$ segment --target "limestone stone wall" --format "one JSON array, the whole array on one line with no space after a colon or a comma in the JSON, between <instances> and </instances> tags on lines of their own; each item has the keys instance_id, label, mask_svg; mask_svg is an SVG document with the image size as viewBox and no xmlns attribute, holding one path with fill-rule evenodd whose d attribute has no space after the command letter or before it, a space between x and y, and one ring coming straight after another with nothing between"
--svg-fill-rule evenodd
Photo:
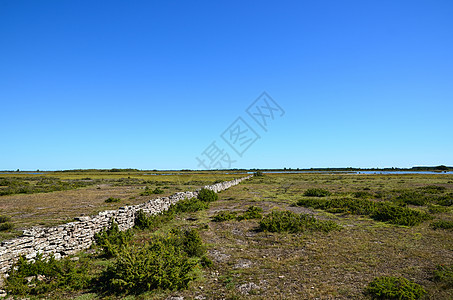
<instances>
[{"instance_id":1,"label":"limestone stone wall","mask_svg":"<svg viewBox=\"0 0 453 300\"><path fill-rule=\"evenodd\" d=\"M34 258L39 252L46 256L52 254L57 258L73 254L81 250L89 248L94 241L94 234L109 226L112 218L118 223L120 230L125 230L134 227L135 213L141 210L149 213L154 214L167 210L171 205L183 199L187 199L197 197L198 191L194 192L180 192L168 197L154 199L142 204L122 207L117 210L104 211L94 216L87 216L75 218L76 221L54 227L45 228L41 227L33 227L23 231L23 235L17 238L1 242L0 245L0 277L8 271L21 255L25 255L29 259ZM243 180L251 178L252 175L241 178L206 186L205 188L218 192L238 184Z\"/></svg>"}]
</instances>

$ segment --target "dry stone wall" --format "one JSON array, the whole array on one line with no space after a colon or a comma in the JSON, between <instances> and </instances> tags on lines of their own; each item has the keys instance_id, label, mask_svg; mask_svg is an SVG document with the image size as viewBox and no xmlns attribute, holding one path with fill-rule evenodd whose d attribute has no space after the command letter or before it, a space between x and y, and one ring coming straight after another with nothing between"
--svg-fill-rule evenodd
<instances>
[{"instance_id":1,"label":"dry stone wall","mask_svg":"<svg viewBox=\"0 0 453 300\"><path fill-rule=\"evenodd\" d=\"M54 227L45 228L39 227L33 227L24 231L22 236L14 239L1 242L0 247L0 275L6 273L22 254L29 259L35 258L39 252L46 256L53 254L57 259L77 252L90 247L94 241L94 234L111 225L109 221L113 218L121 230L126 230L134 227L135 214L140 210L153 214L156 214L166 210L173 204L181 200L197 197L198 191L194 192L183 192L177 193L171 196L154 199L142 204L122 207L117 210L104 211L94 216L89 217L87 216L77 218L72 222ZM251 178L253 175L242 178L210 185L203 187L218 192L227 189L232 186L239 184L243 180Z\"/></svg>"}]
</instances>

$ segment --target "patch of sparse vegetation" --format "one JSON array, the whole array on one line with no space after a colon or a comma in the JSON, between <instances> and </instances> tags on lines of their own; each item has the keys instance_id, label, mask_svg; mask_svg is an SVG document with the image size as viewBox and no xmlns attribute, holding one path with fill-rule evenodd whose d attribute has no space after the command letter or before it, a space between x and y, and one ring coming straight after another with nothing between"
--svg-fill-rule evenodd
<instances>
[{"instance_id":1,"label":"patch of sparse vegetation","mask_svg":"<svg viewBox=\"0 0 453 300\"><path fill-rule=\"evenodd\" d=\"M157 194L162 194L166 191L163 190L158 187L157 187L154 189L153 190L151 189L147 186L145 187L145 191L140 194L142 196L147 196Z\"/></svg>"},{"instance_id":2,"label":"patch of sparse vegetation","mask_svg":"<svg viewBox=\"0 0 453 300\"><path fill-rule=\"evenodd\" d=\"M238 215L236 219L239 221L253 219L261 219L263 210L262 208L254 206L251 206L247 208L247 209L242 215Z\"/></svg>"},{"instance_id":3,"label":"patch of sparse vegetation","mask_svg":"<svg viewBox=\"0 0 453 300\"><path fill-rule=\"evenodd\" d=\"M217 214L213 216L212 221L216 222L220 222L234 220L240 221L244 220L255 219L261 219L263 210L262 208L254 206L251 206L247 208L247 210L242 214L237 215L237 212L225 211L218 212Z\"/></svg>"},{"instance_id":4,"label":"patch of sparse vegetation","mask_svg":"<svg viewBox=\"0 0 453 300\"><path fill-rule=\"evenodd\" d=\"M0 196L6 195L23 194L43 193L47 193L57 191L61 191L79 188L89 186L97 183L97 181L75 180L60 180L59 178L51 177L53 178L45 177L9 177L7 178L0 178Z\"/></svg>"},{"instance_id":5,"label":"patch of sparse vegetation","mask_svg":"<svg viewBox=\"0 0 453 300\"><path fill-rule=\"evenodd\" d=\"M236 219L237 215L237 213L235 212L226 211L222 211L213 216L212 221L217 222L222 222Z\"/></svg>"}]
</instances>

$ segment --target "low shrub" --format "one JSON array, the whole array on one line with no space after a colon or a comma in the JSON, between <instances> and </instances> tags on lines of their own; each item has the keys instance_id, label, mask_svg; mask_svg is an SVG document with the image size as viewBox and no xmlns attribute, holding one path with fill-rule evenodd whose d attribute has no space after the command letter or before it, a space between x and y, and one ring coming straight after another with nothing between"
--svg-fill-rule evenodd
<instances>
[{"instance_id":1,"label":"low shrub","mask_svg":"<svg viewBox=\"0 0 453 300\"><path fill-rule=\"evenodd\" d=\"M140 229L148 229L154 226L155 220L154 215L152 215L148 216L143 210L140 210L136 213L134 223L134 227Z\"/></svg>"},{"instance_id":2,"label":"low shrub","mask_svg":"<svg viewBox=\"0 0 453 300\"><path fill-rule=\"evenodd\" d=\"M373 194L369 192L365 191L356 191L358 192L354 192L353 195L355 198L368 199L373 198Z\"/></svg>"},{"instance_id":3,"label":"low shrub","mask_svg":"<svg viewBox=\"0 0 453 300\"><path fill-rule=\"evenodd\" d=\"M0 215L0 223L5 223L10 221L12 219L8 216Z\"/></svg>"},{"instance_id":4,"label":"low shrub","mask_svg":"<svg viewBox=\"0 0 453 300\"><path fill-rule=\"evenodd\" d=\"M263 171L257 171L252 174L256 177L262 177L265 175L261 172Z\"/></svg>"},{"instance_id":5,"label":"low shrub","mask_svg":"<svg viewBox=\"0 0 453 300\"><path fill-rule=\"evenodd\" d=\"M213 191L209 189L204 188L200 190L197 197L200 201L207 202L213 202L218 200L218 194Z\"/></svg>"},{"instance_id":6,"label":"low shrub","mask_svg":"<svg viewBox=\"0 0 453 300\"><path fill-rule=\"evenodd\" d=\"M237 215L236 212L224 211L222 211L213 216L212 221L217 222L229 221L230 220L236 219Z\"/></svg>"},{"instance_id":7,"label":"low shrub","mask_svg":"<svg viewBox=\"0 0 453 300\"><path fill-rule=\"evenodd\" d=\"M421 190L426 193L430 193L434 194L438 193L442 193L446 191L446 188L442 186L430 185L422 187L419 188L419 190Z\"/></svg>"},{"instance_id":8,"label":"low shrub","mask_svg":"<svg viewBox=\"0 0 453 300\"><path fill-rule=\"evenodd\" d=\"M174 204L169 207L169 209L158 214L148 215L142 211L137 212L135 219L135 227L139 229L153 229L157 228L161 225L173 219L176 214L190 212L195 212L203 210L209 208L209 203L196 198L187 199L181 200Z\"/></svg>"},{"instance_id":9,"label":"low shrub","mask_svg":"<svg viewBox=\"0 0 453 300\"><path fill-rule=\"evenodd\" d=\"M152 190L147 186L145 187L145 191L140 194L142 196L147 196L157 194L163 194L164 192L164 190L163 190L158 187L156 187L156 188Z\"/></svg>"},{"instance_id":10,"label":"low shrub","mask_svg":"<svg viewBox=\"0 0 453 300\"><path fill-rule=\"evenodd\" d=\"M198 231L194 229L180 230L182 229L174 229L170 231L169 240L172 244L176 246L181 248L185 252L186 252L189 257L202 257L206 253L206 249L202 242L201 238Z\"/></svg>"},{"instance_id":11,"label":"low shrub","mask_svg":"<svg viewBox=\"0 0 453 300\"><path fill-rule=\"evenodd\" d=\"M7 223L0 223L0 231L6 231L14 228L14 224L9 222L5 222Z\"/></svg>"},{"instance_id":12,"label":"low shrub","mask_svg":"<svg viewBox=\"0 0 453 300\"><path fill-rule=\"evenodd\" d=\"M304 196L317 197L325 197L331 195L331 193L327 190L319 188L310 188L312 189L308 189L304 192Z\"/></svg>"},{"instance_id":13,"label":"low shrub","mask_svg":"<svg viewBox=\"0 0 453 300\"><path fill-rule=\"evenodd\" d=\"M438 229L453 230L453 221L439 220L438 220L431 223L431 227L434 229Z\"/></svg>"},{"instance_id":14,"label":"low shrub","mask_svg":"<svg viewBox=\"0 0 453 300\"><path fill-rule=\"evenodd\" d=\"M120 202L121 200L120 198L110 197L104 201L106 202L104 203L113 203Z\"/></svg>"},{"instance_id":15,"label":"low shrub","mask_svg":"<svg viewBox=\"0 0 453 300\"><path fill-rule=\"evenodd\" d=\"M213 263L211 259L205 255L201 257L200 262L203 267L205 267L209 268L213 266Z\"/></svg>"},{"instance_id":16,"label":"low shrub","mask_svg":"<svg viewBox=\"0 0 453 300\"><path fill-rule=\"evenodd\" d=\"M321 231L328 232L334 230L338 230L342 227L331 221L322 221L315 218L307 214L297 214L290 211L274 211L264 217L260 222L260 230L264 231L275 232L292 232L290 233L303 232L308 230Z\"/></svg>"},{"instance_id":17,"label":"low shrub","mask_svg":"<svg viewBox=\"0 0 453 300\"><path fill-rule=\"evenodd\" d=\"M433 274L433 277L434 281L440 282L444 284L448 288L453 288L453 265L438 265L435 270Z\"/></svg>"},{"instance_id":18,"label":"low shrub","mask_svg":"<svg viewBox=\"0 0 453 300\"><path fill-rule=\"evenodd\" d=\"M321 199L300 199L296 204L300 206L309 207L326 210L333 213L345 213L361 215L368 215L372 213L376 208L376 202L368 200L362 199L356 199L342 198L340 199L331 199L327 200Z\"/></svg>"},{"instance_id":19,"label":"low shrub","mask_svg":"<svg viewBox=\"0 0 453 300\"><path fill-rule=\"evenodd\" d=\"M24 257L20 257L11 270L7 279L5 288L10 294L17 295L40 295L54 290L60 288L67 290L77 290L89 287L92 278L88 271L89 268L87 260L72 261L68 259L57 260L52 256L45 258L40 254L32 261L27 261Z\"/></svg>"},{"instance_id":20,"label":"low shrub","mask_svg":"<svg viewBox=\"0 0 453 300\"><path fill-rule=\"evenodd\" d=\"M262 208L254 206L250 206L242 215L237 216L237 220L239 221L251 219L261 219L263 210Z\"/></svg>"},{"instance_id":21,"label":"low shrub","mask_svg":"<svg viewBox=\"0 0 453 300\"><path fill-rule=\"evenodd\" d=\"M209 208L209 202L203 201L197 198L192 198L190 199L186 199L178 201L178 202L170 207L169 212L173 213L195 212Z\"/></svg>"},{"instance_id":22,"label":"low shrub","mask_svg":"<svg viewBox=\"0 0 453 300\"><path fill-rule=\"evenodd\" d=\"M434 205L428 205L428 209L429 213L433 214L444 213L449 211L449 208L444 206Z\"/></svg>"},{"instance_id":23,"label":"low shrub","mask_svg":"<svg viewBox=\"0 0 453 300\"><path fill-rule=\"evenodd\" d=\"M102 255L106 257L112 257L117 255L123 247L124 247L128 244L132 237L133 233L131 230L124 231L120 231L117 223L113 219L110 226L110 227L95 234L94 238L96 243L102 250Z\"/></svg>"},{"instance_id":24,"label":"low shrub","mask_svg":"<svg viewBox=\"0 0 453 300\"><path fill-rule=\"evenodd\" d=\"M449 193L449 194L439 196L434 199L434 202L438 204L438 205L445 206L453 206L453 193Z\"/></svg>"},{"instance_id":25,"label":"low shrub","mask_svg":"<svg viewBox=\"0 0 453 300\"><path fill-rule=\"evenodd\" d=\"M132 293L136 294L155 289L163 289L176 290L186 288L190 282L195 278L194 273L197 263L189 258L186 252L167 239L155 239L145 246L128 246L122 249L115 262L105 270L101 277L101 281L109 292L124 293Z\"/></svg>"},{"instance_id":26,"label":"low shrub","mask_svg":"<svg viewBox=\"0 0 453 300\"><path fill-rule=\"evenodd\" d=\"M401 193L397 198L396 196L396 200L401 202L405 204L409 204L418 206L422 206L426 204L428 201L427 197L424 194L412 191L408 191Z\"/></svg>"},{"instance_id":27,"label":"low shrub","mask_svg":"<svg viewBox=\"0 0 453 300\"><path fill-rule=\"evenodd\" d=\"M378 299L389 299L408 300L412 300L421 298L426 292L423 287L402 277L383 276L375 278L368 286L366 290L373 298Z\"/></svg>"},{"instance_id":28,"label":"low shrub","mask_svg":"<svg viewBox=\"0 0 453 300\"><path fill-rule=\"evenodd\" d=\"M164 190L163 190L158 187L157 187L151 192L154 194L163 194L164 192Z\"/></svg>"},{"instance_id":29,"label":"low shrub","mask_svg":"<svg viewBox=\"0 0 453 300\"><path fill-rule=\"evenodd\" d=\"M410 226L414 226L419 224L426 220L430 219L431 217L429 214L415 210L405 207L398 206L387 203L381 202L376 208L370 216L375 220L380 221L387 222L392 224Z\"/></svg>"},{"instance_id":30,"label":"low shrub","mask_svg":"<svg viewBox=\"0 0 453 300\"><path fill-rule=\"evenodd\" d=\"M362 199L354 199L344 198L342 199L300 199L296 205L321 209L334 213L346 213L360 215L368 215L375 220L387 222L392 224L412 226L418 225L422 222L431 218L429 214L405 207L402 207L389 202L378 202Z\"/></svg>"}]
</instances>

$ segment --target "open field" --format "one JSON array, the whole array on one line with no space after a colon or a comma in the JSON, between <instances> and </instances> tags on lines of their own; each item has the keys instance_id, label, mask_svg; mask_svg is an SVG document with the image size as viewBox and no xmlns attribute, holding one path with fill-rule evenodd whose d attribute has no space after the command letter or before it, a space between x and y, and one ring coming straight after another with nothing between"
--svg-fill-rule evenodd
<instances>
[{"instance_id":1,"label":"open field","mask_svg":"<svg viewBox=\"0 0 453 300\"><path fill-rule=\"evenodd\" d=\"M223 172L99 172L52 172L34 175L27 173L20 173L0 174L0 193L11 186L20 193L0 196L0 215L11 217L11 221L14 225L14 229L7 232L0 230L0 239L10 238L19 235L24 228L37 225L51 226L72 221L75 216L92 215L104 210L115 209L121 206L139 204L154 198L171 195L176 192L194 190L215 182L224 181L241 176L236 174L225 174ZM110 197L122 199L121 201L108 203L104 201ZM56 189L63 189L50 192L39 192L36 188L51 190ZM157 188L163 192L156 195L152 193ZM146 195L142 195L147 187L151 191ZM16 184L10 186L6 185L11 182ZM156 175L143 175L145 174L158 174ZM25 186L26 190L22 190Z\"/></svg>"},{"instance_id":2,"label":"open field","mask_svg":"<svg viewBox=\"0 0 453 300\"><path fill-rule=\"evenodd\" d=\"M60 287L40 295L47 298L110 299L166 299L172 295L191 299L372 299L365 291L367 286L374 278L381 276L403 277L422 286L427 291L421 299L453 299L453 276L449 281L435 280L434 273L438 265L449 266L453 265L453 230L447 226L436 227L432 224L452 224L453 175L384 175L266 174L261 177L255 177L220 193L218 200L210 203L207 209L192 211L180 208L173 214L155 219L148 229L134 229L133 244L143 247L157 236L165 236L175 228L197 230L206 248L206 256L213 262L193 271L196 278L181 290L159 289L138 294L110 293L99 287L99 278L106 268L115 264L119 258L101 256L98 247L77 255L81 262L87 263L91 278L90 283L71 291ZM90 214L103 209L144 202L153 196L139 196L146 184L151 188L167 186L165 193L192 189L219 180L226 180L241 176L203 173L182 179L176 175L149 176L145 178L156 182L117 185L112 182L78 189L41 194L0 196L2 215L10 215L18 226L40 223L51 224L62 222L82 213ZM318 222L333 221L342 228L324 231L315 226L281 232L263 231L263 220L276 211L286 211L314 216ZM378 220L388 208L404 213L404 217L390 218L385 222ZM252 205L263 211L247 220L245 211ZM104 203L109 196L124 199L119 203ZM229 220L214 222L214 218L222 212ZM417 217L421 218L409 226L397 225ZM129 177L142 179L141 175ZM99 175L98 179L107 179Z\"/></svg>"}]
</instances>

